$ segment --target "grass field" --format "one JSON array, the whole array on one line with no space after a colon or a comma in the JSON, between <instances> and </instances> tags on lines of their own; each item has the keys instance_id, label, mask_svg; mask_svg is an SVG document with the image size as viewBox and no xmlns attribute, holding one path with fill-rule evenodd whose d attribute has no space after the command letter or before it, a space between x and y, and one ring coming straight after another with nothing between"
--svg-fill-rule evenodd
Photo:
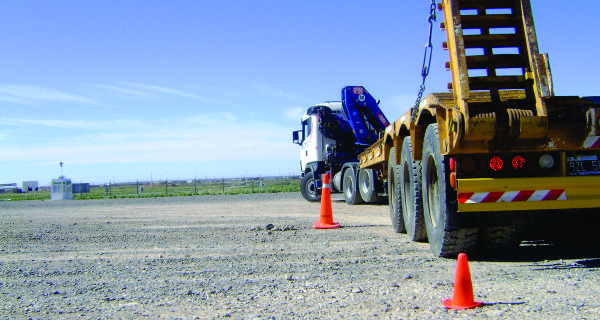
<instances>
[{"instance_id":1,"label":"grass field","mask_svg":"<svg viewBox=\"0 0 600 320\"><path fill-rule=\"evenodd\" d=\"M174 182L165 181L157 183L133 183L95 186L90 186L90 193L73 193L73 200L90 199L125 198L148 197L160 197L206 195L239 194L262 193L296 192L300 191L300 182L297 178L283 177L270 179L258 180L230 179L218 179L197 181L196 183ZM50 191L36 191L38 192L20 193L10 192L0 193L0 201L39 200L50 200Z\"/></svg>"}]
</instances>

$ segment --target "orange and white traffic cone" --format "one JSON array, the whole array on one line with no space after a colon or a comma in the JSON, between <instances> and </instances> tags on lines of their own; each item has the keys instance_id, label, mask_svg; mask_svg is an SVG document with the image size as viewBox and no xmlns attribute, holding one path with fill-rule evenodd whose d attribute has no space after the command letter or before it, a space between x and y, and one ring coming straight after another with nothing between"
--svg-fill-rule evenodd
<instances>
[{"instance_id":1,"label":"orange and white traffic cone","mask_svg":"<svg viewBox=\"0 0 600 320\"><path fill-rule=\"evenodd\" d=\"M333 221L332 212L330 190L330 184L329 174L323 174L323 184L322 188L321 201L320 220L312 225L314 229L332 229L341 227L339 223Z\"/></svg>"},{"instance_id":2,"label":"orange and white traffic cone","mask_svg":"<svg viewBox=\"0 0 600 320\"><path fill-rule=\"evenodd\" d=\"M446 308L459 310L476 308L482 305L484 303L474 301L472 283L466 254L460 253L457 260L457 264L454 283L453 299L447 299L442 302Z\"/></svg>"}]
</instances>

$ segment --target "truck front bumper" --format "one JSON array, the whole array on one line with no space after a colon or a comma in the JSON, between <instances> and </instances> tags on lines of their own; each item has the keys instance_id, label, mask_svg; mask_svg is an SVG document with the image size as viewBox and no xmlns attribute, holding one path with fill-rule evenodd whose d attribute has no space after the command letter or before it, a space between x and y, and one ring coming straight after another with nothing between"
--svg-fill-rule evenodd
<instances>
[{"instance_id":1,"label":"truck front bumper","mask_svg":"<svg viewBox=\"0 0 600 320\"><path fill-rule=\"evenodd\" d=\"M458 212L482 212L536 210L569 209L600 208L600 176L569 176L565 177L517 178L507 178L497 179L493 178L471 179L457 179Z\"/></svg>"}]
</instances>

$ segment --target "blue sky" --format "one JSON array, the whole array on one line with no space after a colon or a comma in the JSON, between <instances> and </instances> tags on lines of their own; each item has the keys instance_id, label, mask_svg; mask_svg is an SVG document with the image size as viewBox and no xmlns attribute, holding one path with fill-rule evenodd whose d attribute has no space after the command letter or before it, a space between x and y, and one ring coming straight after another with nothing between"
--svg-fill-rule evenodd
<instances>
[{"instance_id":1,"label":"blue sky","mask_svg":"<svg viewBox=\"0 0 600 320\"><path fill-rule=\"evenodd\" d=\"M327 100L340 100L340 88L349 85L363 85L377 98L388 119L396 119L412 105L418 90L422 57L428 31L427 18L430 2L413 0L347 1L291 1L117 0L9 1L0 3L0 184L37 179L43 186L60 174L59 161L64 162L63 173L75 182L96 182L248 176L286 175L299 172L298 146L291 143L291 132L299 128L299 118L307 106ZM600 95L599 81L598 40L600 1L584 0L573 2L554 0L531 0L541 51L550 53L556 95ZM445 34L437 27L443 19L439 13L434 35L434 56L426 93L445 91L451 75L443 68L448 54L440 48Z\"/></svg>"}]
</instances>

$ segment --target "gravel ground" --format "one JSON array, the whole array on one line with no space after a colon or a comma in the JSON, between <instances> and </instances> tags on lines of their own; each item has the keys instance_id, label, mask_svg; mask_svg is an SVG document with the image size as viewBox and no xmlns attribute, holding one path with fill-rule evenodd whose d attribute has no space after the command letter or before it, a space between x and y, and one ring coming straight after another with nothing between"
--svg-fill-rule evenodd
<instances>
[{"instance_id":1,"label":"gravel ground","mask_svg":"<svg viewBox=\"0 0 600 320\"><path fill-rule=\"evenodd\" d=\"M38 201L0 202L0 319L138 318L157 319L254 319L374 318L391 319L600 319L600 288L599 284L600 254L597 240L572 247L560 247L533 242L524 243L509 255L493 260L468 258L475 300L485 302L482 307L464 311L446 310L441 301L452 297L456 260L432 257L427 243L409 242L406 236L392 232L387 205L348 206L335 194L332 203L334 217L344 228L332 230L314 230L311 225L318 220L320 204L305 202L298 193L213 196L75 201Z\"/></svg>"}]
</instances>

